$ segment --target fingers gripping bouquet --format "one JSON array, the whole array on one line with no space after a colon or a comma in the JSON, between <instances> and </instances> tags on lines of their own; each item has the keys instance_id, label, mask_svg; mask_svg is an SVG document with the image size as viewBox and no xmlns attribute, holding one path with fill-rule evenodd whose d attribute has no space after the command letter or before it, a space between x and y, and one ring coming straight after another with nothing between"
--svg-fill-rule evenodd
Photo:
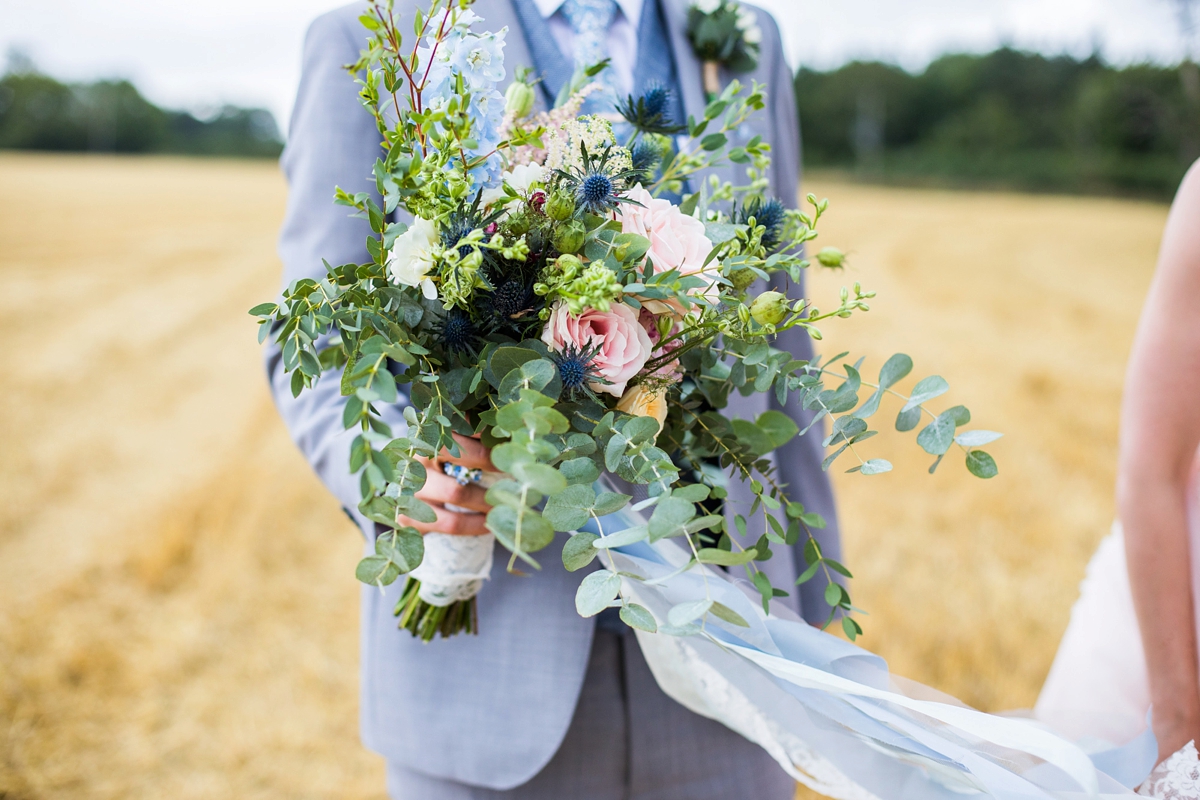
<instances>
[{"instance_id":1,"label":"fingers gripping bouquet","mask_svg":"<svg viewBox=\"0 0 1200 800\"><path fill-rule=\"evenodd\" d=\"M616 605L626 623L644 630L689 630L711 616L744 625L736 611L700 596L664 621L622 597L622 580L606 550L678 536L692 556L684 570L713 565L744 569L764 601L786 593L755 567L775 545L806 543L804 579L848 571L822 553L809 529L824 524L777 486L767 453L801 433L790 417L770 410L754 420L729 419L723 412L733 391L798 395L819 420L832 417L831 461L872 434L866 421L912 365L905 355L885 363L878 384L866 383L856 366L804 361L771 346L776 333L798 326L819 339L818 322L866 310L870 294L856 285L828 312L781 291L751 292L757 281L782 276L786 288L811 264L801 256L828 204L809 195L810 211L790 209L766 195L769 146L759 138L731 148L728 135L765 106L763 90L732 84L686 127L666 118L666 89L623 101L612 118L578 115L600 65L577 75L554 110L532 115L534 88L520 76L502 96L504 31L479 34L468 0L437 0L412 23L416 35L407 45L389 3L372 3L360 19L372 38L351 71L360 78L362 104L375 118L384 146L374 169L377 197L337 190L336 201L355 209L369 224L368 263L329 266L325 278L295 281L279 303L257 306L261 339L276 336L296 395L327 371L341 371L345 427L356 430L349 467L361 475L362 513L387 528L357 570L358 579L380 587L409 576L397 610L402 626L425 639L477 629L473 598L490 569L494 538L512 553L507 568L532 567L559 532L574 532L630 503L606 478L645 486L648 498L635 506L647 523L607 534L577 533L563 541L566 568L579 571L600 555L603 568L583 579L576 603L585 616ZM421 535L404 521L437 522L436 511L417 497L427 479L427 463L465 481L487 480L487 536ZM941 461L970 415L960 406L936 416L922 404L945 391L945 382L935 377L919 382L896 426L911 431L928 414L917 442ZM770 513L756 545L745 549L726 531L719 501L726 496L726 479L749 481L758 506L787 511L782 524ZM457 436L479 438L498 475L435 460L463 461ZM990 456L974 448L987 434L958 435L969 469L986 478L996 471ZM845 589L832 581L827 596L850 637L859 633ZM701 172L729 162L745 166L745 185L699 181ZM398 437L379 417L378 406L403 402L407 430ZM886 460L861 458L853 469L869 475L891 469ZM840 267L842 253L826 247L818 263ZM744 537L746 517L734 519Z\"/></svg>"}]
</instances>

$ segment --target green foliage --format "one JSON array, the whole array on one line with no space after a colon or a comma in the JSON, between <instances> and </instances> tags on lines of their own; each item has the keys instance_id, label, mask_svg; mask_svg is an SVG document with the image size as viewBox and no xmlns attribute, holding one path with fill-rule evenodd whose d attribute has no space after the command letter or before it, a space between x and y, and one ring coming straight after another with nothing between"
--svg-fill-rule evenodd
<instances>
[{"instance_id":1,"label":"green foliage","mask_svg":"<svg viewBox=\"0 0 1200 800\"><path fill-rule=\"evenodd\" d=\"M1080 61L1067 56L1049 57L1004 48L985 55L949 55L938 58L917 76L878 62L856 62L827 73L801 69L794 82L808 166L854 167L862 177L888 181L940 180L968 184L994 184L1041 191L1131 193L1164 199L1171 197L1189 163L1200 154L1200 109L1186 98L1181 72L1197 68L1188 62L1174 69L1144 64L1115 69L1094 56Z\"/></svg>"},{"instance_id":2,"label":"green foliage","mask_svg":"<svg viewBox=\"0 0 1200 800\"><path fill-rule=\"evenodd\" d=\"M213 117L202 120L186 112L162 110L145 99L129 81L101 81L89 84L66 85L35 71L9 72L0 78L0 149L137 153L166 153L275 158L283 147L275 122L269 111L224 106Z\"/></svg>"}]
</instances>

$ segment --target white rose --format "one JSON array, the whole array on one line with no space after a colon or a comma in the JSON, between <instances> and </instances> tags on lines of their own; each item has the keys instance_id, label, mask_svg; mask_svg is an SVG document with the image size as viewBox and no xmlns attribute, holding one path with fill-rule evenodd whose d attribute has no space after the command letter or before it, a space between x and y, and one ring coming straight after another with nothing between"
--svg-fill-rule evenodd
<instances>
[{"instance_id":1,"label":"white rose","mask_svg":"<svg viewBox=\"0 0 1200 800\"><path fill-rule=\"evenodd\" d=\"M505 181L519 194L524 196L528 194L534 183L544 183L545 168L540 165L534 164L514 166L505 176Z\"/></svg>"},{"instance_id":2,"label":"white rose","mask_svg":"<svg viewBox=\"0 0 1200 800\"><path fill-rule=\"evenodd\" d=\"M704 14L711 14L717 11L722 6L722 0L693 0L692 6Z\"/></svg>"},{"instance_id":3,"label":"white rose","mask_svg":"<svg viewBox=\"0 0 1200 800\"><path fill-rule=\"evenodd\" d=\"M545 170L541 165L534 164L516 166L502 174L502 181L513 189L519 196L528 196L533 184L544 182ZM485 207L493 205L508 198L502 186L484 190L481 196L481 204Z\"/></svg>"},{"instance_id":4,"label":"white rose","mask_svg":"<svg viewBox=\"0 0 1200 800\"><path fill-rule=\"evenodd\" d=\"M757 17L755 13L748 9L743 8L738 10L736 26L739 30L746 31L755 26L757 21Z\"/></svg>"},{"instance_id":5,"label":"white rose","mask_svg":"<svg viewBox=\"0 0 1200 800\"><path fill-rule=\"evenodd\" d=\"M431 221L416 217L407 231L397 237L389 254L387 266L394 283L407 286L420 286L424 297L431 300L437 298L437 291L433 281L427 276L434 266L433 251L440 241L436 225Z\"/></svg>"},{"instance_id":6,"label":"white rose","mask_svg":"<svg viewBox=\"0 0 1200 800\"><path fill-rule=\"evenodd\" d=\"M755 25L744 32L743 39L749 44L757 44L761 43L763 34L761 28Z\"/></svg>"}]
</instances>

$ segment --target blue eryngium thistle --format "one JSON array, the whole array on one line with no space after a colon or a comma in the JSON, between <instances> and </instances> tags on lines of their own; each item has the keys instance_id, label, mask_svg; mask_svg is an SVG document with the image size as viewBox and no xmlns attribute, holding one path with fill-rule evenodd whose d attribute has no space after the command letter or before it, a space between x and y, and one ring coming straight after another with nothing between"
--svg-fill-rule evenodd
<instances>
[{"instance_id":1,"label":"blue eryngium thistle","mask_svg":"<svg viewBox=\"0 0 1200 800\"><path fill-rule=\"evenodd\" d=\"M603 209L614 194L614 187L612 179L602 172L593 172L585 177L581 183L577 193L578 204L590 210Z\"/></svg>"},{"instance_id":2,"label":"blue eryngium thistle","mask_svg":"<svg viewBox=\"0 0 1200 800\"><path fill-rule=\"evenodd\" d=\"M460 354L475 354L479 341L479 331L469 315L461 309L454 308L447 312L434 330L446 352Z\"/></svg>"},{"instance_id":3,"label":"blue eryngium thistle","mask_svg":"<svg viewBox=\"0 0 1200 800\"><path fill-rule=\"evenodd\" d=\"M658 144L651 139L642 138L635 143L631 151L632 168L643 176L642 181L645 182L652 176L652 172L657 168L662 159L662 153Z\"/></svg>"},{"instance_id":4,"label":"blue eryngium thistle","mask_svg":"<svg viewBox=\"0 0 1200 800\"><path fill-rule=\"evenodd\" d=\"M573 397L581 394L588 395L592 394L589 383L608 383L595 370L594 360L600 345L582 348L568 343L561 352L552 353L551 357L556 365L564 392L569 396Z\"/></svg>"},{"instance_id":5,"label":"blue eryngium thistle","mask_svg":"<svg viewBox=\"0 0 1200 800\"><path fill-rule=\"evenodd\" d=\"M761 199L755 199L744 206L740 215L737 215L737 222L747 223L752 216L758 225L762 226L766 229L762 238L762 243L767 250L774 250L781 242L784 224L786 220L786 209L782 202L777 199L772 199L765 201Z\"/></svg>"},{"instance_id":6,"label":"blue eryngium thistle","mask_svg":"<svg viewBox=\"0 0 1200 800\"><path fill-rule=\"evenodd\" d=\"M670 117L668 108L671 95L670 88L656 82L649 85L643 94L635 101L633 95L628 95L625 100L618 104L617 110L634 128L643 133L664 134L670 135L683 131L687 126L678 124Z\"/></svg>"},{"instance_id":7,"label":"blue eryngium thistle","mask_svg":"<svg viewBox=\"0 0 1200 800\"><path fill-rule=\"evenodd\" d=\"M604 215L616 209L621 202L627 202L620 194L644 177L635 169L621 169L611 160L614 153L614 147L608 146L599 155L589 153L586 146L581 146L581 165L555 171L554 178L557 187L571 193L574 197L577 212ZM615 148L621 152L625 152L623 148Z\"/></svg>"}]
</instances>

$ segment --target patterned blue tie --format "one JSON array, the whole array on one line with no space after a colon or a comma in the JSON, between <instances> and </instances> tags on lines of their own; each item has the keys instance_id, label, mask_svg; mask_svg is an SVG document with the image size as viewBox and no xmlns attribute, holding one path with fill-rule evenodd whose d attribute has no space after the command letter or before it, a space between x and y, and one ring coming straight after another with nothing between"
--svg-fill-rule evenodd
<instances>
[{"instance_id":1,"label":"patterned blue tie","mask_svg":"<svg viewBox=\"0 0 1200 800\"><path fill-rule=\"evenodd\" d=\"M561 7L561 12L573 31L574 62L576 69L586 67L608 58L608 31L617 10L616 0L565 0ZM585 102L582 113L613 113L618 96L612 69L608 68L595 77L594 81L600 84L601 88L592 92Z\"/></svg>"}]
</instances>

